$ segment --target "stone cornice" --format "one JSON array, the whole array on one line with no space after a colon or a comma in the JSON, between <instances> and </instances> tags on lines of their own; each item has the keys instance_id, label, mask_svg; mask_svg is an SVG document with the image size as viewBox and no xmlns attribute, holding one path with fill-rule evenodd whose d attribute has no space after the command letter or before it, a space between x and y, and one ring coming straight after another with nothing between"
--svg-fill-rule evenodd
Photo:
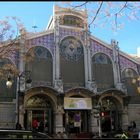
<instances>
[{"instance_id":1,"label":"stone cornice","mask_svg":"<svg viewBox=\"0 0 140 140\"><path fill-rule=\"evenodd\" d=\"M49 29L51 30L47 30L39 33L33 34L27 37L26 39L28 40L32 39L46 35L50 34L54 32L54 29Z\"/></svg>"}]
</instances>

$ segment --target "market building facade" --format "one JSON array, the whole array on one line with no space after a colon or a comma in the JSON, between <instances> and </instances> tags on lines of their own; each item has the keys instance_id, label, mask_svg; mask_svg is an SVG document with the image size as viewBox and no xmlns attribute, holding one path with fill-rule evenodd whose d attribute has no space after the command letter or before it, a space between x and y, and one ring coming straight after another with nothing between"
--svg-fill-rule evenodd
<instances>
[{"instance_id":1,"label":"market building facade","mask_svg":"<svg viewBox=\"0 0 140 140\"><path fill-rule=\"evenodd\" d=\"M70 10L62 7L54 6L54 11L47 28L44 32L39 33L35 33L29 36L27 36L25 40L21 40L18 45L22 48L25 53L34 55L34 59L30 61L24 61L20 52L18 61L15 56L12 60L4 60L6 64L10 62L17 66L21 72L30 72L29 76L32 80L31 84L26 85L27 76L23 77L14 78L14 84L11 89L6 88L4 79L0 84L1 88L0 103L0 128L15 128L16 121L18 120L24 129L32 130L32 123L35 118L40 122L43 122L45 131L51 134L61 131L65 131L70 133L91 132L98 132L100 127L102 132L117 130L120 128L127 129L127 128L131 121L135 121L139 129L140 127L140 93L139 88L140 62L130 56L119 50L119 43L115 40L111 40L110 45L91 35L88 27L87 14L85 11L80 11ZM3 60L1 60L1 67L3 64ZM28 46L26 50L24 46Z\"/></svg>"}]
</instances>

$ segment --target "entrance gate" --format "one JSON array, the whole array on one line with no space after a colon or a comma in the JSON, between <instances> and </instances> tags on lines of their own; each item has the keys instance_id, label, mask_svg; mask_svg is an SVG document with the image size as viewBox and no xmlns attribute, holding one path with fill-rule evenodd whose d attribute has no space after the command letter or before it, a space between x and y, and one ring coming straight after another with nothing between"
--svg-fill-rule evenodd
<instances>
[{"instance_id":1,"label":"entrance gate","mask_svg":"<svg viewBox=\"0 0 140 140\"><path fill-rule=\"evenodd\" d=\"M42 94L39 94L35 95L29 98L26 103L25 108L24 121L24 125L25 129L29 130L33 130L33 122L36 121L37 121L38 127L37 126L36 130L39 131L45 132L51 134L53 131L53 117L52 112L53 114L53 108L49 98ZM39 125L41 124L41 130L39 126Z\"/></svg>"},{"instance_id":2,"label":"entrance gate","mask_svg":"<svg viewBox=\"0 0 140 140\"><path fill-rule=\"evenodd\" d=\"M45 133L52 133L52 110L50 109L37 109L33 108L31 109L27 109L25 115L24 119L25 128L29 130L33 130L33 121L36 120L37 120L38 124L38 127L41 122L43 124L43 128L42 128ZM38 128L36 129L39 131L40 131Z\"/></svg>"}]
</instances>

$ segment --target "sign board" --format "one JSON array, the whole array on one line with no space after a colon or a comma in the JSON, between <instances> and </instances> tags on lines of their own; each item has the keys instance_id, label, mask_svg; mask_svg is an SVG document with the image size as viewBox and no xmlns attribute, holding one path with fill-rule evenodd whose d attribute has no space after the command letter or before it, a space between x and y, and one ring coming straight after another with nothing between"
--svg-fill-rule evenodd
<instances>
[{"instance_id":1,"label":"sign board","mask_svg":"<svg viewBox=\"0 0 140 140\"><path fill-rule=\"evenodd\" d=\"M80 127L81 126L81 122L74 122L74 127Z\"/></svg>"},{"instance_id":2,"label":"sign board","mask_svg":"<svg viewBox=\"0 0 140 140\"><path fill-rule=\"evenodd\" d=\"M68 98L70 97L65 97L64 100L64 109L92 109L92 102L91 98L76 98L72 97Z\"/></svg>"}]
</instances>

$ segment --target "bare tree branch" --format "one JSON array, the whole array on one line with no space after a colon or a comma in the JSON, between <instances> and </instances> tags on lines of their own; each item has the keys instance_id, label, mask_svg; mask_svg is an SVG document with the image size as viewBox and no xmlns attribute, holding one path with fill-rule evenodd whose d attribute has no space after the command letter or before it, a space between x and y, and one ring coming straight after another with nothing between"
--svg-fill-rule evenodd
<instances>
[{"instance_id":1,"label":"bare tree branch","mask_svg":"<svg viewBox=\"0 0 140 140\"><path fill-rule=\"evenodd\" d=\"M98 15L101 8L103 4L103 1L102 1L99 6L99 8L98 8L96 13L94 17L93 18L93 19L89 25L89 28L90 26L95 20L97 16Z\"/></svg>"},{"instance_id":2,"label":"bare tree branch","mask_svg":"<svg viewBox=\"0 0 140 140\"><path fill-rule=\"evenodd\" d=\"M116 24L118 24L117 21L118 14L122 12L127 6L127 1L126 1L122 8L117 12L113 15L115 15L115 23L116 29L118 25Z\"/></svg>"},{"instance_id":3,"label":"bare tree branch","mask_svg":"<svg viewBox=\"0 0 140 140\"><path fill-rule=\"evenodd\" d=\"M85 2L80 5L74 6L72 10L77 9L75 8L81 7L87 4L89 2L87 1Z\"/></svg>"}]
</instances>

